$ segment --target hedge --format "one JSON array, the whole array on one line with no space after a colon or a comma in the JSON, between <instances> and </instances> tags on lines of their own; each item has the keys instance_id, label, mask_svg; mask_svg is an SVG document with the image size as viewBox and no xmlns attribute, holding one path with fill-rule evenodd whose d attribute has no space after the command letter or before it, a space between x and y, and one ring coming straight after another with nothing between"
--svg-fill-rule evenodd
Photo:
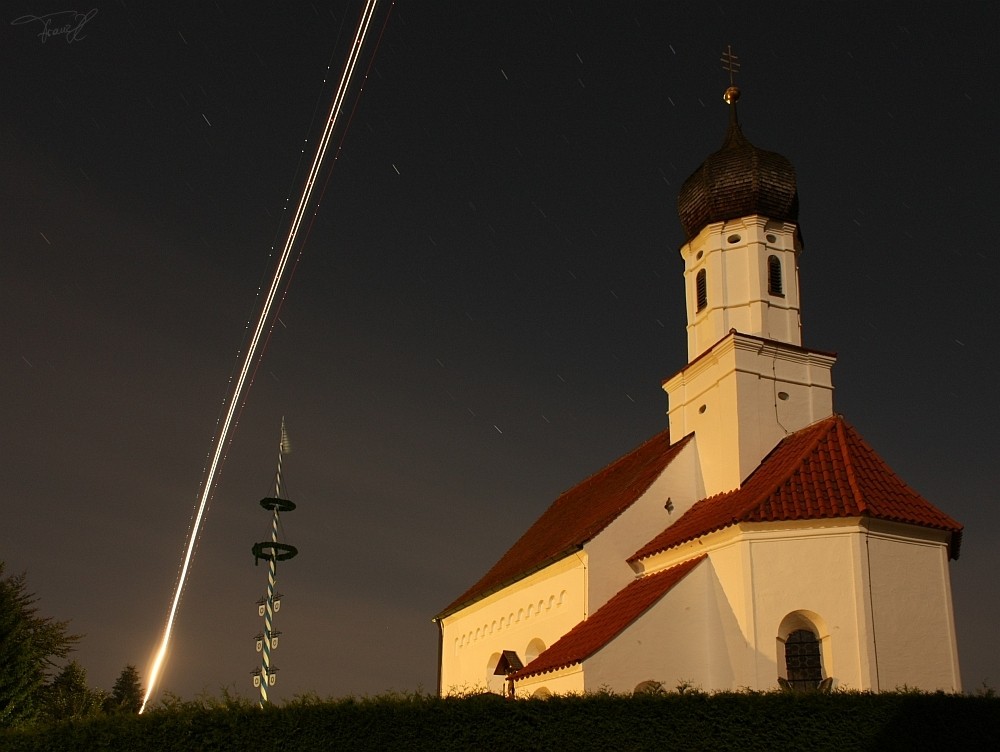
<instances>
[{"instance_id":1,"label":"hedge","mask_svg":"<svg viewBox=\"0 0 1000 752\"><path fill-rule=\"evenodd\" d=\"M336 699L299 698L284 705L260 709L244 700L169 702L140 716L99 716L52 726L0 733L0 748L12 752L64 751L229 752L252 750L394 750L446 752L450 750L592 750L624 752L644 750L991 750L1000 748L1000 699L989 695L974 696L906 692L858 693L747 692L710 694L695 692L629 696L601 694L507 701L493 694L443 698L421 694Z\"/></svg>"}]
</instances>

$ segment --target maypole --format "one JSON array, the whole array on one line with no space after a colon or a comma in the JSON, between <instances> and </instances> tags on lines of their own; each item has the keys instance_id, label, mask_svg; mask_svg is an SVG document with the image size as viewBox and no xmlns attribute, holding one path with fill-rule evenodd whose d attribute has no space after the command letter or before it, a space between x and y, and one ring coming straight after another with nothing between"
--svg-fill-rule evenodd
<instances>
[{"instance_id":1,"label":"maypole","mask_svg":"<svg viewBox=\"0 0 1000 752\"><path fill-rule=\"evenodd\" d=\"M268 579L266 595L258 604L258 615L264 618L264 632L256 636L256 650L262 654L261 667L253 672L254 686L260 689L259 707L268 703L268 687L275 685L277 669L271 662L271 651L277 648L279 632L273 629L274 615L280 607L280 595L276 595L276 564L294 557L298 552L296 547L278 540L279 513L293 511L296 505L283 497L282 466L282 456L291 452L285 424L282 418L278 458L275 479L274 496L261 499L260 504L263 508L272 512L271 536L269 541L255 543L252 548L256 566L261 558L268 560Z\"/></svg>"},{"instance_id":2,"label":"maypole","mask_svg":"<svg viewBox=\"0 0 1000 752\"><path fill-rule=\"evenodd\" d=\"M232 390L224 405L217 434L212 439L213 446L197 502L159 646L153 654L145 696L139 712L143 712L155 692L166 660L181 597L185 588L209 503L230 442L230 431L234 430L256 369L284 298L278 295L283 287L287 291L294 265L292 254L303 222L310 213L314 218L318 204L312 204L313 191L319 181L322 167L349 93L373 21L378 0L366 0L358 24L357 30L303 189L256 323L237 374L231 379ZM268 543L263 544L274 558L281 560L293 556L276 541L272 541L277 548ZM283 507L286 501L264 500L261 505L274 512L276 521L279 510L288 511L295 506ZM273 673L264 678L273 683ZM374 60L374 52L368 64L369 70ZM346 134L346 126L342 132L341 145ZM339 152L339 147L335 147L334 160ZM348 111L348 125L353 112ZM388 22L387 14L382 29ZM360 97L359 88L355 105ZM367 71L362 75L367 81Z\"/></svg>"}]
</instances>

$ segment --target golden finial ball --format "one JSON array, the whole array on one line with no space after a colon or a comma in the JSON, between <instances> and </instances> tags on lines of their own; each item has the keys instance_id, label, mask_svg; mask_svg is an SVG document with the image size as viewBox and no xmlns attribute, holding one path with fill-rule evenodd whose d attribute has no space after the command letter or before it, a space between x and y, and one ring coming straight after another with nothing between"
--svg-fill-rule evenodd
<instances>
[{"instance_id":1,"label":"golden finial ball","mask_svg":"<svg viewBox=\"0 0 1000 752\"><path fill-rule=\"evenodd\" d=\"M724 100L727 104L732 105L738 101L740 97L740 91L738 87L734 86L730 86L725 90L723 97Z\"/></svg>"}]
</instances>

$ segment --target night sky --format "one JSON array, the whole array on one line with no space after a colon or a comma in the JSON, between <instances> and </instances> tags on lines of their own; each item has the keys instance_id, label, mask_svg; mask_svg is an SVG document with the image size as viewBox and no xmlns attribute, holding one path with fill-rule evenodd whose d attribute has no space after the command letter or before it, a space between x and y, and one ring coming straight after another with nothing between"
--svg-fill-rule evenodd
<instances>
[{"instance_id":1,"label":"night sky","mask_svg":"<svg viewBox=\"0 0 1000 752\"><path fill-rule=\"evenodd\" d=\"M720 54L728 43L741 58L742 130L755 145L787 155L797 169L805 250L800 258L804 345L837 353L835 407L912 487L967 527L960 557L951 570L964 687L1000 686L1000 587L998 257L997 45L1000 17L997 3L415 2L397 1L227 457L202 535L160 687L188 698L225 687L249 695L266 569L254 566L250 545L269 536L270 517L257 502L271 493L282 415L294 448L284 463L288 494L299 509L283 516L284 536L301 554L279 568L278 700L311 691L322 696L436 688L437 628L430 619L485 572L555 497L663 428L667 401L659 385L687 362L677 194L684 179L722 143L727 117ZM75 39L41 37L43 23L12 24L18 17L68 10L56 0L17 0L3 8L0 128L0 360L2 485L9 512L0 530L0 555L10 573L25 571L42 610L85 636L76 654L95 686L107 689L128 662L145 673L163 626L217 419L265 281L304 180L303 146L311 152L343 61L363 2L293 3L261 13L245 3L103 1Z\"/></svg>"}]
</instances>

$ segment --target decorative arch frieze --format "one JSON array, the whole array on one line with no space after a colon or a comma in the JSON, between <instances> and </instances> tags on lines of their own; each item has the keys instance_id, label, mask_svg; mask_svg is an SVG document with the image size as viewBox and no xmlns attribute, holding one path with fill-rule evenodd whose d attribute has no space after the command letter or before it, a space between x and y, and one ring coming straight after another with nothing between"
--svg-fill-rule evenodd
<instances>
[{"instance_id":1,"label":"decorative arch frieze","mask_svg":"<svg viewBox=\"0 0 1000 752\"><path fill-rule=\"evenodd\" d=\"M459 650L493 634L501 632L523 622L545 616L554 609L562 607L567 601L568 595L566 590L562 590L557 593L553 592L547 597L531 601L511 611L506 615L470 629L455 638L455 649Z\"/></svg>"}]
</instances>

